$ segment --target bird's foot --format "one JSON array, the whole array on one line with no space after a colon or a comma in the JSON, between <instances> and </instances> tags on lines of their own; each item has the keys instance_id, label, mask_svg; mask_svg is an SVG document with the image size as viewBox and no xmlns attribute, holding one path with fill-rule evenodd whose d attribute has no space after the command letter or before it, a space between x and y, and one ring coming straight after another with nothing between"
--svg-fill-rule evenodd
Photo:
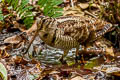
<instances>
[{"instance_id":1,"label":"bird's foot","mask_svg":"<svg viewBox=\"0 0 120 80\"><path fill-rule=\"evenodd\" d=\"M116 59L112 56L106 55L105 56L106 60L105 58L105 63L110 63Z\"/></svg>"},{"instance_id":2,"label":"bird's foot","mask_svg":"<svg viewBox=\"0 0 120 80\"><path fill-rule=\"evenodd\" d=\"M115 59L106 58L105 63L109 63L108 64L115 60Z\"/></svg>"},{"instance_id":3,"label":"bird's foot","mask_svg":"<svg viewBox=\"0 0 120 80\"><path fill-rule=\"evenodd\" d=\"M67 64L66 60L65 60L62 58L60 58L59 61L63 64Z\"/></svg>"},{"instance_id":4,"label":"bird's foot","mask_svg":"<svg viewBox=\"0 0 120 80\"><path fill-rule=\"evenodd\" d=\"M79 63L82 65L84 65L86 62L83 57L84 56L77 56L75 57L75 61L77 64L79 59L81 61Z\"/></svg>"},{"instance_id":5,"label":"bird's foot","mask_svg":"<svg viewBox=\"0 0 120 80\"><path fill-rule=\"evenodd\" d=\"M78 63L78 59L79 60L82 58L80 56L76 56L75 58L75 62Z\"/></svg>"}]
</instances>

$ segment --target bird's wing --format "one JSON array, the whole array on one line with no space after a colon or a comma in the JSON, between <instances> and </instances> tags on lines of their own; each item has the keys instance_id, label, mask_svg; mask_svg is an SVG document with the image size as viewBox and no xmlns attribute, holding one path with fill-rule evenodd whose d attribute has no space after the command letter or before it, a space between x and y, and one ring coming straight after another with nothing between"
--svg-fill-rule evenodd
<instances>
[{"instance_id":1,"label":"bird's wing","mask_svg":"<svg viewBox=\"0 0 120 80\"><path fill-rule=\"evenodd\" d=\"M81 42L85 41L88 37L89 33L87 26L89 26L85 23L85 19L80 20L82 19L80 19L81 17L74 18L74 16L71 20L71 18L67 20L67 19L63 21L59 22L57 26L58 28L59 29L63 31L63 35L62 33L63 36L67 36L71 37L76 40L80 42Z\"/></svg>"}]
</instances>

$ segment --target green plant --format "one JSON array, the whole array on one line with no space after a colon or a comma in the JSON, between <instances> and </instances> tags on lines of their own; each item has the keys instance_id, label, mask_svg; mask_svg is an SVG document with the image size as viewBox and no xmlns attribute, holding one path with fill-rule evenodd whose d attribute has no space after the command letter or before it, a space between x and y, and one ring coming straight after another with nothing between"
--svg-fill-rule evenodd
<instances>
[{"instance_id":1,"label":"green plant","mask_svg":"<svg viewBox=\"0 0 120 80\"><path fill-rule=\"evenodd\" d=\"M33 6L29 5L29 0L6 0L6 2L10 5L8 6L12 6L12 10L16 11L17 15L22 19L24 23L27 27L31 27L31 25L32 25L34 20L33 20L35 15L33 15L33 11L31 10L33 10ZM57 5L61 4L63 1L64 0L38 0L37 6L38 4L42 10L44 15L46 16L53 17L58 17L62 15L62 12L60 12L64 9L58 7Z\"/></svg>"},{"instance_id":2,"label":"green plant","mask_svg":"<svg viewBox=\"0 0 120 80\"><path fill-rule=\"evenodd\" d=\"M4 17L2 13L2 9L0 7L0 21L3 21Z\"/></svg>"},{"instance_id":3,"label":"green plant","mask_svg":"<svg viewBox=\"0 0 120 80\"><path fill-rule=\"evenodd\" d=\"M62 15L62 13L63 9L57 6L58 5L62 3L64 1L62 0L39 0L38 2L38 6L39 4L41 9L42 7L43 11L43 12L45 16L54 17L58 17Z\"/></svg>"},{"instance_id":4,"label":"green plant","mask_svg":"<svg viewBox=\"0 0 120 80\"><path fill-rule=\"evenodd\" d=\"M3 80L7 80L7 71L4 65L0 62L0 76L2 79Z\"/></svg>"},{"instance_id":5,"label":"green plant","mask_svg":"<svg viewBox=\"0 0 120 80\"><path fill-rule=\"evenodd\" d=\"M12 8L15 12L16 10L17 15L21 18L26 26L29 27L32 25L34 20L33 19L34 17L32 11L33 7L29 5L29 0L20 0L22 1L18 0L6 0L6 2L10 5L8 6L12 6Z\"/></svg>"}]
</instances>

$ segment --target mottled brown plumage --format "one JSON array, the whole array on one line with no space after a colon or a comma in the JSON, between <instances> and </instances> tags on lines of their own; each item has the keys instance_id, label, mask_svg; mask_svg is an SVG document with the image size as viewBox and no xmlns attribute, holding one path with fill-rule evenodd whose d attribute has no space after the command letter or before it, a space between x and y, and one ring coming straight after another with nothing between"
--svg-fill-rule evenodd
<instances>
[{"instance_id":1,"label":"mottled brown plumage","mask_svg":"<svg viewBox=\"0 0 120 80\"><path fill-rule=\"evenodd\" d=\"M112 28L112 24L101 20L99 19L90 18L77 16L65 16L67 17L52 18L46 17L38 18L37 23L37 24L39 31L40 38L47 44L50 46L61 49L64 51L64 55L62 56L66 56L69 50L73 48L76 48L76 55L78 55L79 47L79 45L81 45L85 46L85 44L93 42L93 43L98 39L102 37L105 33L109 32Z\"/></svg>"}]
</instances>

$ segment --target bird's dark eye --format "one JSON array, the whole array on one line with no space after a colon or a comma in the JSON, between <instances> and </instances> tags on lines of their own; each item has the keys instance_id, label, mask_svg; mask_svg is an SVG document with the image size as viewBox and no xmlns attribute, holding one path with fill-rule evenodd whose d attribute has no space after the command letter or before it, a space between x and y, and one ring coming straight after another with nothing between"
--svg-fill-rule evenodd
<instances>
[{"instance_id":1,"label":"bird's dark eye","mask_svg":"<svg viewBox=\"0 0 120 80\"><path fill-rule=\"evenodd\" d=\"M46 33L42 36L46 38L48 35L48 33Z\"/></svg>"},{"instance_id":2,"label":"bird's dark eye","mask_svg":"<svg viewBox=\"0 0 120 80\"><path fill-rule=\"evenodd\" d=\"M42 23L44 23L46 20L47 19L43 19Z\"/></svg>"}]
</instances>

